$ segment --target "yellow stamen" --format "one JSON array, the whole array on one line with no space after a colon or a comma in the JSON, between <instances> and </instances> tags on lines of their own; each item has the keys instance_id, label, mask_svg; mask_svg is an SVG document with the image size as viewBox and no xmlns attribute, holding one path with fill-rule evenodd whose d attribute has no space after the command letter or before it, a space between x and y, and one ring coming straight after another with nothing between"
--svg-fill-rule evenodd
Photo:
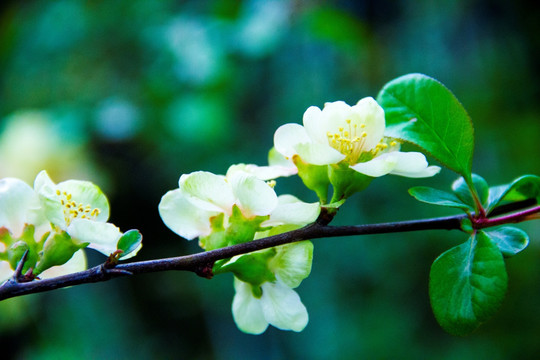
<instances>
[{"instance_id":1,"label":"yellow stamen","mask_svg":"<svg viewBox=\"0 0 540 360\"><path fill-rule=\"evenodd\" d=\"M87 219L94 219L100 214L100 210L96 208L92 209L91 205L88 204L78 203L72 199L72 194L65 191L63 192L57 189L56 194L63 197L60 199L60 203L63 207L65 223L69 226L72 220L76 218Z\"/></svg>"}]
</instances>

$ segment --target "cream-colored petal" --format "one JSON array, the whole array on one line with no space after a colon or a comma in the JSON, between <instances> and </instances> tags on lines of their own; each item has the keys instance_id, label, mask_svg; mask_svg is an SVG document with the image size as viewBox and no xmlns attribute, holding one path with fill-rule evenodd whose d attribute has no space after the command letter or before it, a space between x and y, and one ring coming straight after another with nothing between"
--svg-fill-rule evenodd
<instances>
[{"instance_id":1,"label":"cream-colored petal","mask_svg":"<svg viewBox=\"0 0 540 360\"><path fill-rule=\"evenodd\" d=\"M227 171L226 177L228 178L232 176L233 173L238 172L244 172L255 176L261 180L270 180L275 179L281 177L287 177L293 175L295 175L298 171L292 162L290 162L290 165L286 166L279 165L271 166L259 166L252 164L236 164L231 166Z\"/></svg>"},{"instance_id":2,"label":"cream-colored petal","mask_svg":"<svg viewBox=\"0 0 540 360\"><path fill-rule=\"evenodd\" d=\"M326 134L327 130L327 120L320 109L315 106L311 106L303 113L303 122L305 130L310 139L310 143L313 141L319 143L327 143L328 139Z\"/></svg>"},{"instance_id":3,"label":"cream-colored petal","mask_svg":"<svg viewBox=\"0 0 540 360\"><path fill-rule=\"evenodd\" d=\"M313 141L322 144L328 144L328 134L334 134L339 133L339 128L341 127L345 128L347 119L352 108L343 101L338 101L334 102L326 102L322 110L314 106L307 109L304 115L304 125L308 134Z\"/></svg>"},{"instance_id":4,"label":"cream-colored petal","mask_svg":"<svg viewBox=\"0 0 540 360\"><path fill-rule=\"evenodd\" d=\"M303 226L314 222L317 218L320 212L320 208L319 203L306 203L299 200L291 195L281 195L278 199L278 205L272 212L269 219L265 221L261 224L262 227L271 226L276 226L288 224Z\"/></svg>"},{"instance_id":5,"label":"cream-colored petal","mask_svg":"<svg viewBox=\"0 0 540 360\"><path fill-rule=\"evenodd\" d=\"M232 310L234 320L240 330L246 333L253 334L261 334L268 328L268 322L264 316L261 304L261 300L254 297L251 288L250 284L240 281L235 276L234 281L235 295L233 299Z\"/></svg>"},{"instance_id":6,"label":"cream-colored petal","mask_svg":"<svg viewBox=\"0 0 540 360\"><path fill-rule=\"evenodd\" d=\"M346 120L350 118L352 110L349 105L342 101L336 101L334 102L327 102L322 110L323 116L324 125L320 125L324 130L324 136L328 132L335 133L339 127L343 127L345 130L347 124Z\"/></svg>"},{"instance_id":7,"label":"cream-colored petal","mask_svg":"<svg viewBox=\"0 0 540 360\"><path fill-rule=\"evenodd\" d=\"M11 267L8 261L0 261L0 285L6 280L7 280L13 275L14 271Z\"/></svg>"},{"instance_id":8,"label":"cream-colored petal","mask_svg":"<svg viewBox=\"0 0 540 360\"><path fill-rule=\"evenodd\" d=\"M394 155L399 152L391 152L382 154L375 158L369 161L349 166L354 170L363 174L373 177L379 177L387 174L391 172L396 166L398 162L398 158Z\"/></svg>"},{"instance_id":9,"label":"cream-colored petal","mask_svg":"<svg viewBox=\"0 0 540 360\"><path fill-rule=\"evenodd\" d=\"M88 247L96 250L107 256L116 251L117 249L117 243L122 235L120 229L111 223L99 222L86 219L79 219L77 218L72 220L66 231L74 241L81 243L89 243Z\"/></svg>"},{"instance_id":10,"label":"cream-colored petal","mask_svg":"<svg viewBox=\"0 0 540 360\"><path fill-rule=\"evenodd\" d=\"M67 225L63 207L60 202L60 198L57 194L58 189L45 170L42 170L36 177L34 184L34 190L37 192L46 217L50 222L66 231Z\"/></svg>"},{"instance_id":11,"label":"cream-colored petal","mask_svg":"<svg viewBox=\"0 0 540 360\"><path fill-rule=\"evenodd\" d=\"M371 97L367 97L360 100L357 104L352 107L350 116L353 124L357 124L358 137L363 131L368 135L364 138L363 150L368 151L372 149L380 142L383 137L385 126L385 117L383 108Z\"/></svg>"},{"instance_id":12,"label":"cream-colored petal","mask_svg":"<svg viewBox=\"0 0 540 360\"><path fill-rule=\"evenodd\" d=\"M270 261L269 266L275 274L277 278L290 288L297 288L303 280L308 277L311 271L313 255L313 244L309 241L303 241L295 243L280 246L276 248L277 253Z\"/></svg>"},{"instance_id":13,"label":"cream-colored petal","mask_svg":"<svg viewBox=\"0 0 540 360\"><path fill-rule=\"evenodd\" d=\"M40 273L39 277L43 279L56 277L73 273L83 271L87 269L87 262L86 257L83 250L78 250L80 251L75 252L71 259L63 265L58 266L54 266Z\"/></svg>"},{"instance_id":14,"label":"cream-colored petal","mask_svg":"<svg viewBox=\"0 0 540 360\"><path fill-rule=\"evenodd\" d=\"M341 153L337 150L333 148L326 144L314 143L303 143L296 146L297 153L302 159L304 161L310 164L317 165L324 165L335 164L343 160L346 156Z\"/></svg>"},{"instance_id":15,"label":"cream-colored petal","mask_svg":"<svg viewBox=\"0 0 540 360\"><path fill-rule=\"evenodd\" d=\"M216 211L206 211L194 205L179 188L168 192L163 196L158 207L159 213L163 221L167 227L177 234L189 240L202 236L205 236L211 233L210 217L215 216L220 213Z\"/></svg>"},{"instance_id":16,"label":"cream-colored petal","mask_svg":"<svg viewBox=\"0 0 540 360\"><path fill-rule=\"evenodd\" d=\"M110 211L108 199L98 186L88 181L72 180L68 180L58 184L57 188L62 194L66 193L71 195L71 200L77 205L87 206L91 209L98 209L97 215L95 220L104 222L108 220Z\"/></svg>"},{"instance_id":17,"label":"cream-colored petal","mask_svg":"<svg viewBox=\"0 0 540 360\"><path fill-rule=\"evenodd\" d=\"M261 298L261 304L265 319L272 325L282 330L292 330L298 332L304 329L308 322L308 314L297 293L292 289L283 284L279 280L275 283L271 283L267 282L262 285L263 294Z\"/></svg>"},{"instance_id":18,"label":"cream-colored petal","mask_svg":"<svg viewBox=\"0 0 540 360\"><path fill-rule=\"evenodd\" d=\"M185 194L194 198L192 202L199 200L196 206L210 210L216 210L215 206L229 214L235 201L235 197L230 185L226 180L224 176L214 174L209 172L202 171L198 171L188 174L182 175L179 181L180 188ZM204 202L214 206L204 207Z\"/></svg>"},{"instance_id":19,"label":"cream-colored petal","mask_svg":"<svg viewBox=\"0 0 540 360\"><path fill-rule=\"evenodd\" d=\"M39 200L33 189L27 184L21 180L14 178L5 178L0 180L0 227L5 227L9 229L12 234L16 237L20 236L26 223L38 226L44 223L45 220L41 211Z\"/></svg>"},{"instance_id":20,"label":"cream-colored petal","mask_svg":"<svg viewBox=\"0 0 540 360\"><path fill-rule=\"evenodd\" d=\"M292 158L292 156L296 154L296 146L301 143L307 143L311 142L311 141L304 127L298 124L293 124L291 123L280 126L276 131L274 135L274 146L277 151L281 154L287 158Z\"/></svg>"},{"instance_id":21,"label":"cream-colored petal","mask_svg":"<svg viewBox=\"0 0 540 360\"><path fill-rule=\"evenodd\" d=\"M395 167L391 172L391 174L396 175L415 178L428 177L434 176L440 171L440 167L436 166L428 166L428 162L423 154L418 152L394 152L393 154L398 159L397 163Z\"/></svg>"},{"instance_id":22,"label":"cream-colored petal","mask_svg":"<svg viewBox=\"0 0 540 360\"><path fill-rule=\"evenodd\" d=\"M236 172L231 176L230 181L233 191L238 201L238 205L246 217L269 215L275 208L278 202L276 193L268 184L252 175L242 172Z\"/></svg>"}]
</instances>

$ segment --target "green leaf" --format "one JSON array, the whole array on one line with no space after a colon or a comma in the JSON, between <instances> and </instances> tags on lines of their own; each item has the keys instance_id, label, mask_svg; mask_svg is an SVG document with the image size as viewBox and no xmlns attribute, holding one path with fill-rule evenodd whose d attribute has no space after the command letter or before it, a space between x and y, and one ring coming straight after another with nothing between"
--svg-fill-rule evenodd
<instances>
[{"instance_id":1,"label":"green leaf","mask_svg":"<svg viewBox=\"0 0 540 360\"><path fill-rule=\"evenodd\" d=\"M432 266L430 274L429 292L432 308L435 316L441 327L451 334L456 335L465 335L473 331L483 322L487 320L499 309L507 289L507 275L503 258L496 243L483 232L479 231L476 235L471 236L468 241L447 251L437 258Z\"/></svg>"},{"instance_id":2,"label":"green leaf","mask_svg":"<svg viewBox=\"0 0 540 360\"><path fill-rule=\"evenodd\" d=\"M419 201L431 204L449 207L458 208L466 210L474 210L469 205L463 202L455 195L451 193L429 187L419 186L417 187L409 188L409 194Z\"/></svg>"},{"instance_id":3,"label":"green leaf","mask_svg":"<svg viewBox=\"0 0 540 360\"><path fill-rule=\"evenodd\" d=\"M495 208L503 200L516 201L535 198L540 202L540 177L533 175L525 175L516 179L509 184L496 186L489 189L489 196L487 210L488 212Z\"/></svg>"},{"instance_id":4,"label":"green leaf","mask_svg":"<svg viewBox=\"0 0 540 360\"><path fill-rule=\"evenodd\" d=\"M466 111L454 95L439 81L422 74L409 74L398 78L386 84L378 95L377 101L384 108L387 125L385 135L413 143L436 158L440 163L469 179L471 174L472 160L474 144L474 136L472 122Z\"/></svg>"},{"instance_id":5,"label":"green leaf","mask_svg":"<svg viewBox=\"0 0 540 360\"><path fill-rule=\"evenodd\" d=\"M475 202L470 189L463 176L455 181L452 185L452 189L456 196L464 203L469 205L473 209L475 209ZM480 176L476 174L472 174L472 181L477 193L480 202L483 206L487 204L489 193L489 187L486 181Z\"/></svg>"},{"instance_id":6,"label":"green leaf","mask_svg":"<svg viewBox=\"0 0 540 360\"><path fill-rule=\"evenodd\" d=\"M139 250L142 246L142 234L137 230L133 229L127 231L122 235L118 241L117 245L117 249L124 251L119 258L124 258L128 255Z\"/></svg>"},{"instance_id":7,"label":"green leaf","mask_svg":"<svg viewBox=\"0 0 540 360\"><path fill-rule=\"evenodd\" d=\"M499 228L490 230L485 232L498 247L502 254L506 257L510 257L515 255L523 250L527 247L529 242L529 238L527 234L521 229L509 226L505 226Z\"/></svg>"}]
</instances>

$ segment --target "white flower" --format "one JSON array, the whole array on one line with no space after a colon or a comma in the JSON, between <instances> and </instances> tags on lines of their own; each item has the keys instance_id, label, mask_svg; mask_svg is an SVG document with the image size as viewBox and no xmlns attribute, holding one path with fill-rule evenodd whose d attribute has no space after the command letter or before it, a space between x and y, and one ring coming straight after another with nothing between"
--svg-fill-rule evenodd
<instances>
[{"instance_id":1,"label":"white flower","mask_svg":"<svg viewBox=\"0 0 540 360\"><path fill-rule=\"evenodd\" d=\"M109 206L107 198L95 184L87 181L69 180L56 184L51 180L46 171L41 171L37 176L34 183L34 189L39 196L46 217L54 226L68 233L74 241L81 243L89 243L88 247L107 255L117 251L117 243L122 234L119 228L107 221L109 217ZM131 256L136 255L131 252Z\"/></svg>"},{"instance_id":2,"label":"white flower","mask_svg":"<svg viewBox=\"0 0 540 360\"><path fill-rule=\"evenodd\" d=\"M179 235L189 240L210 234L212 230L210 220L213 217L223 213L226 219L231 216L235 205L241 210L243 216L247 218L269 215L277 205L277 196L271 186L255 176L237 168L230 171L227 177L218 175L208 172L200 171L189 174L183 174L179 181L179 188L168 192L163 196L159 206L160 215L165 224L173 231Z\"/></svg>"},{"instance_id":3,"label":"white flower","mask_svg":"<svg viewBox=\"0 0 540 360\"><path fill-rule=\"evenodd\" d=\"M274 136L275 149L289 159L297 154L304 162L314 165L329 165L344 162L356 171L369 176L374 177L390 174L412 177L425 177L432 176L439 172L440 168L436 166L429 166L423 154L415 152L405 153L399 152L399 143L384 137L385 124L384 111L372 97L362 98L355 106L350 106L341 101L326 103L322 110L314 106L309 107L304 114L303 119L304 126L297 124L286 124L278 128Z\"/></svg>"},{"instance_id":4,"label":"white flower","mask_svg":"<svg viewBox=\"0 0 540 360\"><path fill-rule=\"evenodd\" d=\"M33 239L24 239L31 242L35 240L35 243L28 243L29 250L33 252L37 252L38 243L46 233L52 231L49 221L46 218L38 196L30 186L21 180L13 178L0 179L0 229L7 229L10 238L17 239L21 237L26 226L30 225L34 226ZM40 274L41 278L56 276L84 270L86 269L86 259L83 251L77 251L67 263L59 266L55 266ZM7 261L0 261L0 283L12 276L14 270ZM2 236L0 236L0 253L5 252L8 244L2 243ZM38 254L29 254L30 257L37 259Z\"/></svg>"},{"instance_id":5,"label":"white flower","mask_svg":"<svg viewBox=\"0 0 540 360\"><path fill-rule=\"evenodd\" d=\"M234 319L239 329L247 333L254 334L262 334L270 324L280 329L285 330L302 331L308 323L308 314L298 295L295 291L278 280L274 283L267 282L261 285L262 291L262 295L259 299L253 295L252 286L235 278L234 285L236 293L233 300L232 309Z\"/></svg>"},{"instance_id":6,"label":"white flower","mask_svg":"<svg viewBox=\"0 0 540 360\"><path fill-rule=\"evenodd\" d=\"M238 327L246 333L259 334L265 331L269 324L283 330L303 331L308 322L308 314L298 295L293 289L299 286L302 280L310 274L313 254L313 244L308 241L296 243L275 247L276 254L268 262L267 267L275 276L275 281L267 281L258 286L242 281L235 277L234 286L236 291L232 306L233 317ZM230 259L233 263L241 258L240 256Z\"/></svg>"}]
</instances>

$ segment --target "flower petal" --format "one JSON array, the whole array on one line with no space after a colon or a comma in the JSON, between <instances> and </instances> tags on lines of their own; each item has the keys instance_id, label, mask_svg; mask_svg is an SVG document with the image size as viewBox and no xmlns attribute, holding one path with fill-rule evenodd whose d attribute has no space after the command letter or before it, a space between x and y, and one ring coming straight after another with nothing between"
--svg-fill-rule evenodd
<instances>
[{"instance_id":1,"label":"flower petal","mask_svg":"<svg viewBox=\"0 0 540 360\"><path fill-rule=\"evenodd\" d=\"M303 113L303 122L305 130L309 137L311 142L315 142L327 144L328 142L328 138L326 134L328 130L328 119L324 115L322 110L315 106L311 106Z\"/></svg>"},{"instance_id":2,"label":"flower petal","mask_svg":"<svg viewBox=\"0 0 540 360\"><path fill-rule=\"evenodd\" d=\"M80 250L75 252L71 259L63 265L58 266L54 266L46 270L39 274L39 278L51 278L64 275L86 270L87 266L87 262L86 257L84 251Z\"/></svg>"},{"instance_id":3,"label":"flower petal","mask_svg":"<svg viewBox=\"0 0 540 360\"><path fill-rule=\"evenodd\" d=\"M363 125L362 131L365 131L367 135L364 140L363 149L364 151L368 151L372 149L380 142L383 137L385 126L385 117L383 108L371 97L367 97L358 101L358 103L351 108L351 114L349 116L354 124L358 124L358 128Z\"/></svg>"},{"instance_id":4,"label":"flower petal","mask_svg":"<svg viewBox=\"0 0 540 360\"><path fill-rule=\"evenodd\" d=\"M214 211L220 209L230 215L235 199L232 189L225 179L226 177L203 171L198 171L189 174L185 174L180 177L179 184L181 190L187 195L193 197L192 202L198 206L206 210L210 210Z\"/></svg>"},{"instance_id":5,"label":"flower petal","mask_svg":"<svg viewBox=\"0 0 540 360\"><path fill-rule=\"evenodd\" d=\"M241 281L234 277L234 286L236 293L233 299L232 308L233 317L236 324L241 331L252 334L260 334L264 332L268 326L268 322L265 318L262 309L261 300L254 297L251 288L250 284Z\"/></svg>"},{"instance_id":6,"label":"flower petal","mask_svg":"<svg viewBox=\"0 0 540 360\"><path fill-rule=\"evenodd\" d=\"M313 255L313 244L309 241L303 241L301 242L289 244L276 247L277 253L271 260L269 266L275 273L276 277L280 280L287 286L291 288L295 288L299 286L303 279L307 278L311 271Z\"/></svg>"},{"instance_id":7,"label":"flower petal","mask_svg":"<svg viewBox=\"0 0 540 360\"><path fill-rule=\"evenodd\" d=\"M398 160L396 166L390 173L394 175L397 175L415 178L428 177L436 175L440 171L440 167L436 166L428 166L428 162L423 154L418 152L395 152L393 156L396 156Z\"/></svg>"},{"instance_id":8,"label":"flower petal","mask_svg":"<svg viewBox=\"0 0 540 360\"><path fill-rule=\"evenodd\" d=\"M14 271L11 267L8 261L0 261L0 285L6 280L10 278L13 275Z\"/></svg>"},{"instance_id":9,"label":"flower petal","mask_svg":"<svg viewBox=\"0 0 540 360\"><path fill-rule=\"evenodd\" d=\"M34 184L34 190L38 193L41 204L44 210L45 215L50 222L66 231L67 225L64 213L64 209L56 192L57 188L56 184L51 180L47 172L43 169L36 177Z\"/></svg>"},{"instance_id":10,"label":"flower petal","mask_svg":"<svg viewBox=\"0 0 540 360\"><path fill-rule=\"evenodd\" d=\"M301 143L307 143L311 142L311 141L304 127L298 124L289 123L281 126L277 129L274 135L274 145L276 150L281 154L287 158L292 158L292 156L296 154L296 146Z\"/></svg>"},{"instance_id":11,"label":"flower petal","mask_svg":"<svg viewBox=\"0 0 540 360\"><path fill-rule=\"evenodd\" d=\"M30 186L23 181L15 178L5 178L0 180L0 227L5 227L9 229L12 234L16 237L20 236L26 223L38 226L46 221L40 210L40 205L39 200L34 191Z\"/></svg>"},{"instance_id":12,"label":"flower petal","mask_svg":"<svg viewBox=\"0 0 540 360\"><path fill-rule=\"evenodd\" d=\"M278 203L277 196L275 192L268 184L252 175L241 172L236 172L231 176L230 181L234 193L238 200L238 204L244 216L249 217L256 215L261 216L269 215L274 210Z\"/></svg>"},{"instance_id":13,"label":"flower petal","mask_svg":"<svg viewBox=\"0 0 540 360\"><path fill-rule=\"evenodd\" d=\"M290 162L290 166L274 165L276 166L259 166L252 164L237 164L230 166L225 177L230 178L233 173L240 172L244 172L255 176L261 180L268 180L275 179L281 177L285 177L293 175L299 172L292 162Z\"/></svg>"},{"instance_id":14,"label":"flower petal","mask_svg":"<svg viewBox=\"0 0 540 360\"><path fill-rule=\"evenodd\" d=\"M67 233L71 236L72 239L81 243L89 243L88 247L96 250L108 256L109 255L117 250L117 243L122 234L118 227L110 223L98 222L92 220L76 218L72 220L67 229Z\"/></svg>"},{"instance_id":15,"label":"flower petal","mask_svg":"<svg viewBox=\"0 0 540 360\"><path fill-rule=\"evenodd\" d=\"M176 189L168 192L162 198L158 207L161 218L167 227L177 234L189 240L193 239L200 236L205 236L211 233L210 217L220 214L216 211L207 211L196 206L188 199L180 189Z\"/></svg>"},{"instance_id":16,"label":"flower petal","mask_svg":"<svg viewBox=\"0 0 540 360\"><path fill-rule=\"evenodd\" d=\"M292 330L298 332L304 329L308 322L308 313L300 298L296 292L279 281L275 283L266 283L262 284L263 294L261 298L261 304L265 319L272 325L282 330Z\"/></svg>"},{"instance_id":17,"label":"flower petal","mask_svg":"<svg viewBox=\"0 0 540 360\"><path fill-rule=\"evenodd\" d=\"M84 207L88 206L92 209L98 209L99 211L94 220L105 222L108 220L110 212L109 204L107 198L98 186L89 181L73 180L68 180L58 184L57 189L68 194L71 194L72 201L78 205L80 204Z\"/></svg>"},{"instance_id":18,"label":"flower petal","mask_svg":"<svg viewBox=\"0 0 540 360\"><path fill-rule=\"evenodd\" d=\"M313 143L304 143L296 145L296 152L303 160L309 164L318 165L323 165L336 164L347 157L341 153L327 144L324 144L312 142Z\"/></svg>"},{"instance_id":19,"label":"flower petal","mask_svg":"<svg viewBox=\"0 0 540 360\"><path fill-rule=\"evenodd\" d=\"M400 152L388 152L380 155L369 161L349 166L354 170L363 174L373 177L379 177L387 174L391 172L396 166L398 162L398 157L394 155Z\"/></svg>"},{"instance_id":20,"label":"flower petal","mask_svg":"<svg viewBox=\"0 0 540 360\"><path fill-rule=\"evenodd\" d=\"M291 195L282 195L278 197L278 205L272 212L269 219L265 221L261 224L262 227L283 225L287 224L303 226L314 222L317 218L320 212L320 208L319 203L307 203L303 202Z\"/></svg>"}]
</instances>

